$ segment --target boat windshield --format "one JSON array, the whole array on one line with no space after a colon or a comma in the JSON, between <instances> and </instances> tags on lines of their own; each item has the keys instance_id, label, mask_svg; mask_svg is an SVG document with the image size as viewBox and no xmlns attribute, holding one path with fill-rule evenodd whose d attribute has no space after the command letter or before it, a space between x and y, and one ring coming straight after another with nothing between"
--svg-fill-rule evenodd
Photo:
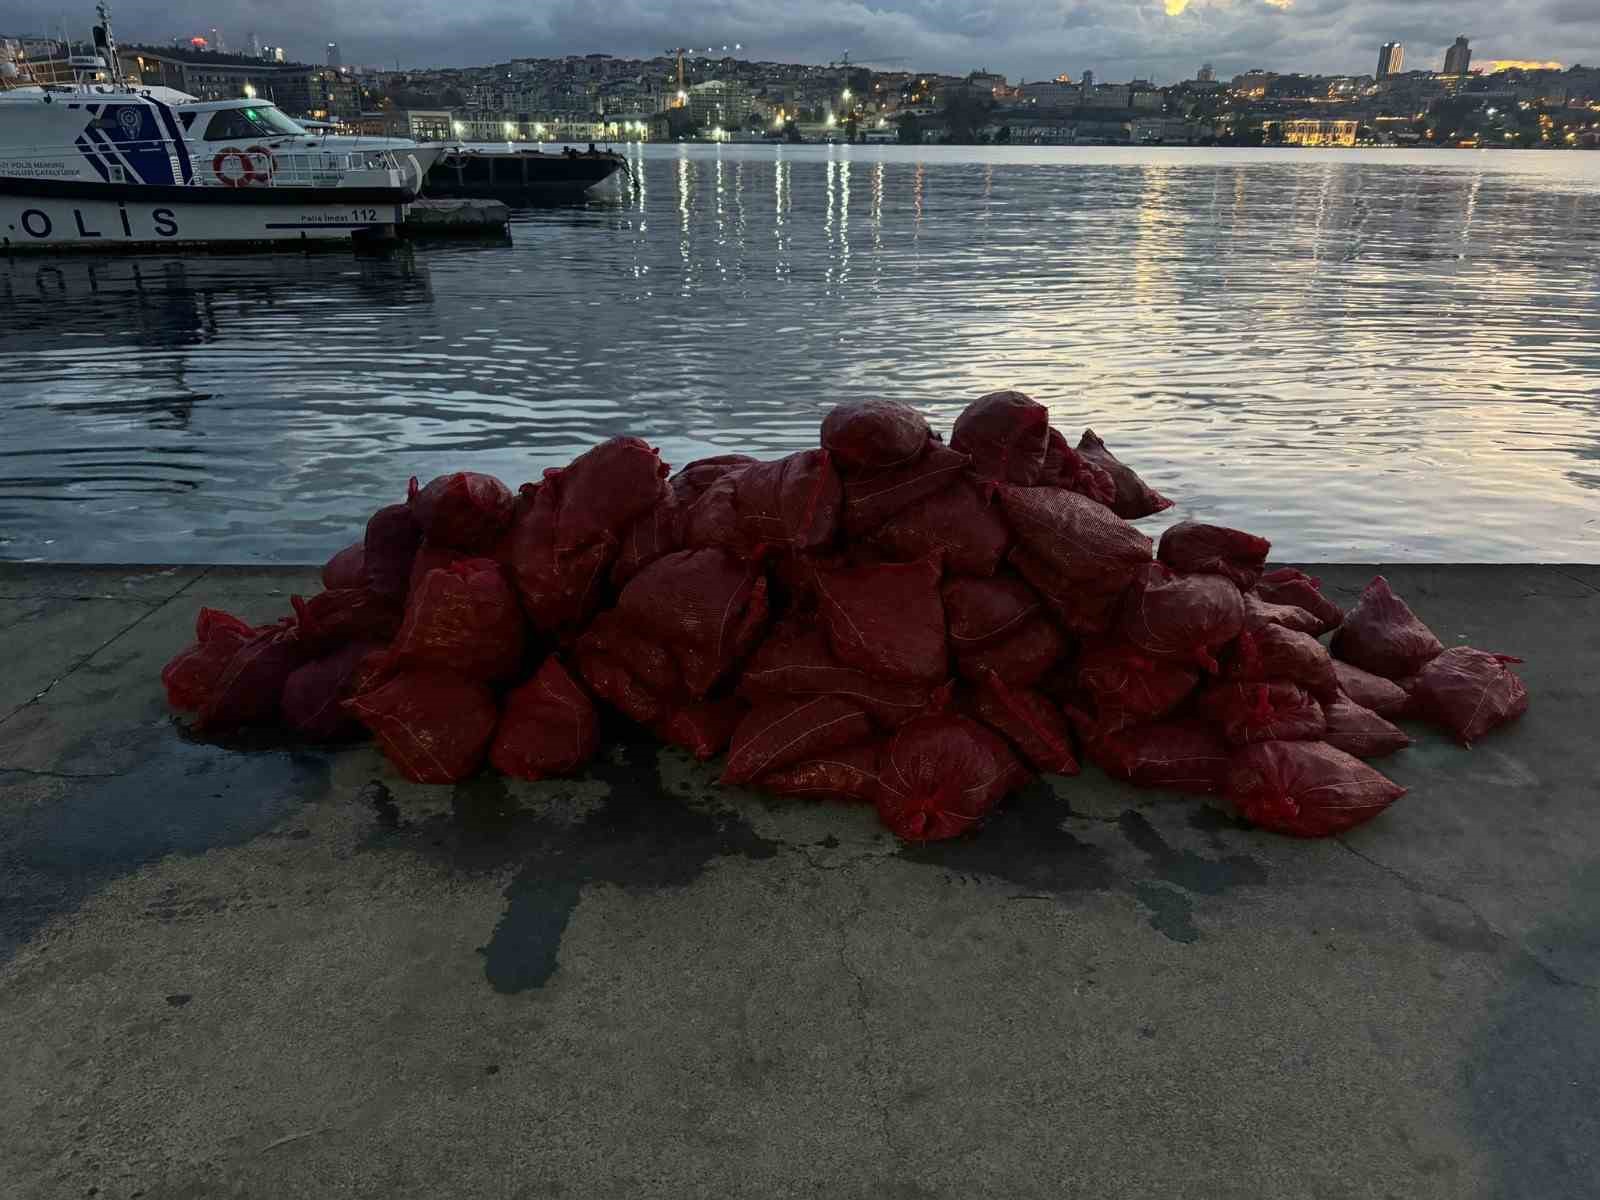
<instances>
[{"instance_id":1,"label":"boat windshield","mask_svg":"<svg viewBox=\"0 0 1600 1200\"><path fill-rule=\"evenodd\" d=\"M209 141L221 141L268 136L302 136L306 133L299 125L275 107L260 105L218 111L212 117L204 138Z\"/></svg>"}]
</instances>

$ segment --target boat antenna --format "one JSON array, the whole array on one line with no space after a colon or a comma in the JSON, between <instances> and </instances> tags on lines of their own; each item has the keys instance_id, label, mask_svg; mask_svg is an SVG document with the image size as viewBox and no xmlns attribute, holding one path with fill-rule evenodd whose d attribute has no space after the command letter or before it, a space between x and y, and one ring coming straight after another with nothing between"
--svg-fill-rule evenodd
<instances>
[{"instance_id":1,"label":"boat antenna","mask_svg":"<svg viewBox=\"0 0 1600 1200\"><path fill-rule=\"evenodd\" d=\"M96 11L99 21L92 32L96 48L104 57L111 82L117 85L122 84L122 72L106 3L102 2L97 4Z\"/></svg>"}]
</instances>

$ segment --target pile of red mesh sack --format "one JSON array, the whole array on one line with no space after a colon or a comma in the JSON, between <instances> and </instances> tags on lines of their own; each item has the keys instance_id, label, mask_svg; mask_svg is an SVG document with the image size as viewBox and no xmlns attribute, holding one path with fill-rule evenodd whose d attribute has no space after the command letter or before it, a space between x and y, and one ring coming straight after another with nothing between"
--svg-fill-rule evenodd
<instances>
[{"instance_id":1,"label":"pile of red mesh sack","mask_svg":"<svg viewBox=\"0 0 1600 1200\"><path fill-rule=\"evenodd\" d=\"M262 627L202 608L195 638L162 672L171 705L195 711L202 732L273 723L320 742L372 735L400 774L423 783L457 782L485 766L528 780L579 773L600 747L602 710L611 710L703 760L725 754L721 782L789 796L873 804L886 827L907 840L945 839L974 830L1035 773L1078 774L1081 759L1130 784L1221 797L1255 826L1300 837L1332 836L1374 817L1405 791L1367 763L1411 744L1395 718L1431 721L1468 745L1526 711L1528 695L1508 656L1442 643L1378 577L1347 614L1299 570L1267 570L1269 542L1242 531L1186 521L1154 542L1130 523L1172 507L1088 430L1074 449L1041 406L1020 392L996 392L968 406L945 443L913 408L883 400L841 406L823 421L820 447L766 462L733 454L692 463L675 473L639 438L614 438L518 490L471 471L442 476L371 516L363 538L326 563L321 594L293 600L293 616Z\"/></svg>"}]
</instances>

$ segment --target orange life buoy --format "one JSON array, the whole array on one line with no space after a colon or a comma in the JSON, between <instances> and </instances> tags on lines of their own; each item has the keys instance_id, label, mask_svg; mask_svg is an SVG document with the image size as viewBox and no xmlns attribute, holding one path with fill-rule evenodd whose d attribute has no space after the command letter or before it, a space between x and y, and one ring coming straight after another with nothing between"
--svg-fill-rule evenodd
<instances>
[{"instance_id":1,"label":"orange life buoy","mask_svg":"<svg viewBox=\"0 0 1600 1200\"><path fill-rule=\"evenodd\" d=\"M225 148L217 153L212 162L213 171L219 183L227 187L234 188L246 185L254 179L255 172L247 153L236 148ZM236 178L225 174L223 170L225 164L232 158L238 158L242 166L242 173Z\"/></svg>"}]
</instances>

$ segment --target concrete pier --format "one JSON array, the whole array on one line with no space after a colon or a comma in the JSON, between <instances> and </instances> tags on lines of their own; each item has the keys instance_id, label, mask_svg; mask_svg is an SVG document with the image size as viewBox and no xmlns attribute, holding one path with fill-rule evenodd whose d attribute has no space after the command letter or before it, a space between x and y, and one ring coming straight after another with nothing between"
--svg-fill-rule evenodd
<instances>
[{"instance_id":1,"label":"concrete pier","mask_svg":"<svg viewBox=\"0 0 1600 1200\"><path fill-rule=\"evenodd\" d=\"M646 743L616 744L584 779L531 785L488 776L452 789L401 782L370 745L327 752L256 740L225 748L192 741L166 710L157 676L205 603L261 620L286 614L289 593L317 589L313 570L0 567L0 1194L19 1200L64 1197L1094 1197L1593 1197L1600 1192L1600 567L1383 567L1393 584L1444 639L1522 656L1533 703L1526 720L1465 752L1433 732L1381 768L1413 790L1379 820L1338 840L1301 843L1246 829L1205 803L1113 784L1096 771L1035 784L974 840L915 849L896 844L866 809L789 803L712 786L715 770ZM1378 568L1315 568L1344 604Z\"/></svg>"},{"instance_id":2,"label":"concrete pier","mask_svg":"<svg viewBox=\"0 0 1600 1200\"><path fill-rule=\"evenodd\" d=\"M504 237L509 227L510 208L501 201L489 199L422 198L407 207L405 220L399 228L400 236L407 238L471 237Z\"/></svg>"}]
</instances>

